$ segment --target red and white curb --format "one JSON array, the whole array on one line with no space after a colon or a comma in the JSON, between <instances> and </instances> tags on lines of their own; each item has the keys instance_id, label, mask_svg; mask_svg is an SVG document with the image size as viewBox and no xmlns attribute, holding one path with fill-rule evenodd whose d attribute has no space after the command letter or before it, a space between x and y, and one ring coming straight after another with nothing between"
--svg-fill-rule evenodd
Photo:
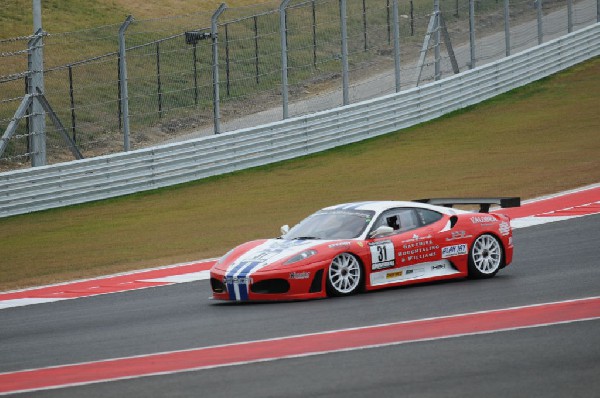
<instances>
[{"instance_id":1,"label":"red and white curb","mask_svg":"<svg viewBox=\"0 0 600 398\"><path fill-rule=\"evenodd\" d=\"M185 372L293 358L307 357L332 353L391 346L410 343L493 333L600 319L600 296L581 299L478 312L328 331L269 339L195 348L178 351L165 352L129 357L114 358L91 362L79 363L0 373L0 395L86 385L97 383Z\"/></svg>"},{"instance_id":2,"label":"red and white curb","mask_svg":"<svg viewBox=\"0 0 600 398\"><path fill-rule=\"evenodd\" d=\"M217 259L212 259L189 263L178 264L170 266L118 274L83 280L0 293L0 309L52 302L63 300L100 295L175 284L209 279L209 270Z\"/></svg>"},{"instance_id":3,"label":"red and white curb","mask_svg":"<svg viewBox=\"0 0 600 398\"><path fill-rule=\"evenodd\" d=\"M194 262L107 276L91 279L0 293L0 310L9 308L112 293L204 280L209 279L209 271L216 259ZM600 213L600 183L586 187L536 199L525 201L517 208L498 209L494 212L510 215L513 228L521 228Z\"/></svg>"},{"instance_id":4,"label":"red and white curb","mask_svg":"<svg viewBox=\"0 0 600 398\"><path fill-rule=\"evenodd\" d=\"M497 210L497 212L509 215L511 218L511 226L515 229L533 226L547 223L566 220L600 213L600 184L596 184L552 195L525 201L517 208L510 208Z\"/></svg>"}]
</instances>

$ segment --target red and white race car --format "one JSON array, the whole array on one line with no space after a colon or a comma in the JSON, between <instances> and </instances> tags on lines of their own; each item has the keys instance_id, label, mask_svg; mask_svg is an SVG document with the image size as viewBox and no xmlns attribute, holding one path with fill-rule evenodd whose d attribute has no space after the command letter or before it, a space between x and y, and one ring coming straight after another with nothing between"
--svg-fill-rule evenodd
<instances>
[{"instance_id":1,"label":"red and white race car","mask_svg":"<svg viewBox=\"0 0 600 398\"><path fill-rule=\"evenodd\" d=\"M458 199L427 199L413 202L393 201L376 201L341 204L322 209L308 217L291 229L287 226L282 227L282 237L275 239L250 241L235 248L223 256L210 270L210 279L214 299L237 301L295 300L349 295L357 292L407 284L465 277L480 278L492 277L501 269L511 263L513 254L512 232L509 216L487 212L492 204L504 207L520 206L520 198L462 198ZM477 204L481 206L480 213L451 208L456 204Z\"/></svg>"}]
</instances>

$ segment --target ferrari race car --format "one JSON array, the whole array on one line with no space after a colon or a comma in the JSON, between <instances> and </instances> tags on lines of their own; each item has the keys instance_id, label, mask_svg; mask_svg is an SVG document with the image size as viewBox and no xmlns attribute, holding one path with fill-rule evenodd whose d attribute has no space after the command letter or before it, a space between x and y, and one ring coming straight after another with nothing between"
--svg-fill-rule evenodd
<instances>
[{"instance_id":1,"label":"ferrari race car","mask_svg":"<svg viewBox=\"0 0 600 398\"><path fill-rule=\"evenodd\" d=\"M513 255L512 231L509 217L501 214L488 213L490 206L515 207L520 205L520 198L487 198L463 199L426 199L412 202L394 201L378 201L341 204L325 208L309 216L291 229L286 224L281 228L282 236L274 239L252 241L234 248L217 261L210 271L210 281L214 299L240 301L296 300L346 295L393 286L456 278L489 278L511 263ZM451 208L460 204L477 204L481 206L479 213Z\"/></svg>"}]
</instances>

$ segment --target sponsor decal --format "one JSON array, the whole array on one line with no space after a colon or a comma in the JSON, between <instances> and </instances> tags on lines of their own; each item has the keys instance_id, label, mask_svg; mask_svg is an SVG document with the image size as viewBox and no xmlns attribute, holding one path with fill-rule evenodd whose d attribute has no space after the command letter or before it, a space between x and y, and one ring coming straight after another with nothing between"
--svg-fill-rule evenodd
<instances>
[{"instance_id":1,"label":"sponsor decal","mask_svg":"<svg viewBox=\"0 0 600 398\"><path fill-rule=\"evenodd\" d=\"M415 261L428 260L436 256L440 247L439 245L435 245L431 239L426 239L411 243L403 244L402 248L403 250L398 252L397 255L402 258L401 262L411 261Z\"/></svg>"},{"instance_id":2,"label":"sponsor decal","mask_svg":"<svg viewBox=\"0 0 600 398\"><path fill-rule=\"evenodd\" d=\"M424 236L422 237L416 234L414 234L411 239L406 240L402 241L402 243L406 243L417 242L423 240L431 239L433 237L430 235Z\"/></svg>"},{"instance_id":3,"label":"sponsor decal","mask_svg":"<svg viewBox=\"0 0 600 398\"><path fill-rule=\"evenodd\" d=\"M357 245L362 248L363 246L364 248L364 243L360 241L359 242L358 240Z\"/></svg>"},{"instance_id":4,"label":"sponsor decal","mask_svg":"<svg viewBox=\"0 0 600 398\"><path fill-rule=\"evenodd\" d=\"M309 279L310 277L310 272L291 272L289 276L289 279L298 279L296 280L303 279Z\"/></svg>"},{"instance_id":5,"label":"sponsor decal","mask_svg":"<svg viewBox=\"0 0 600 398\"><path fill-rule=\"evenodd\" d=\"M254 280L250 277L241 277L231 276L227 276L223 278L223 283L226 284L238 284L236 285L243 284L252 284Z\"/></svg>"},{"instance_id":6,"label":"sponsor decal","mask_svg":"<svg viewBox=\"0 0 600 398\"><path fill-rule=\"evenodd\" d=\"M407 261L418 261L432 258L436 256L436 253L434 252L429 252L431 253L421 254L422 255L409 256L407 257Z\"/></svg>"},{"instance_id":7,"label":"sponsor decal","mask_svg":"<svg viewBox=\"0 0 600 398\"><path fill-rule=\"evenodd\" d=\"M403 271L397 271L395 272L390 272L386 274L386 279L391 279L395 278L400 277L403 275Z\"/></svg>"},{"instance_id":8,"label":"sponsor decal","mask_svg":"<svg viewBox=\"0 0 600 398\"><path fill-rule=\"evenodd\" d=\"M467 232L465 231L453 231L451 234L451 238L446 238L446 241L450 241L463 239L468 238L473 236L471 235L467 235Z\"/></svg>"},{"instance_id":9,"label":"sponsor decal","mask_svg":"<svg viewBox=\"0 0 600 398\"><path fill-rule=\"evenodd\" d=\"M425 246L429 246L433 245L433 241L431 239L427 239L427 240L418 241L414 243L411 243L405 244L401 247L406 250L410 249L423 247Z\"/></svg>"},{"instance_id":10,"label":"sponsor decal","mask_svg":"<svg viewBox=\"0 0 600 398\"><path fill-rule=\"evenodd\" d=\"M465 244L458 244L460 245L455 245L443 247L442 250L442 258L446 258L454 256L462 255L467 254L467 245Z\"/></svg>"},{"instance_id":11,"label":"sponsor decal","mask_svg":"<svg viewBox=\"0 0 600 398\"><path fill-rule=\"evenodd\" d=\"M501 235L505 236L509 235L510 231L510 224L507 222L504 221L499 224L499 231Z\"/></svg>"},{"instance_id":12,"label":"sponsor decal","mask_svg":"<svg viewBox=\"0 0 600 398\"><path fill-rule=\"evenodd\" d=\"M430 252L439 249L439 245L430 245L432 246L421 247L414 249L410 250L400 251L398 252L398 256L402 256L415 255Z\"/></svg>"},{"instance_id":13,"label":"sponsor decal","mask_svg":"<svg viewBox=\"0 0 600 398\"><path fill-rule=\"evenodd\" d=\"M460 272L453 268L448 260L440 260L434 261L426 262L400 269L386 270L373 272L369 275L370 281L373 286L400 283L405 281L440 277L440 276L456 274Z\"/></svg>"},{"instance_id":14,"label":"sponsor decal","mask_svg":"<svg viewBox=\"0 0 600 398\"><path fill-rule=\"evenodd\" d=\"M372 270L378 270L395 266L394 245L390 240L384 240L386 241L381 241L369 243L371 254L372 266Z\"/></svg>"},{"instance_id":15,"label":"sponsor decal","mask_svg":"<svg viewBox=\"0 0 600 398\"><path fill-rule=\"evenodd\" d=\"M350 242L337 242L339 243L334 243L329 245L328 247L332 249L337 248L349 248L351 244Z\"/></svg>"},{"instance_id":16,"label":"sponsor decal","mask_svg":"<svg viewBox=\"0 0 600 398\"><path fill-rule=\"evenodd\" d=\"M471 219L472 223L477 224L477 223L481 224L486 223L493 223L497 221L495 217L491 216L473 216L475 217L471 217Z\"/></svg>"}]
</instances>

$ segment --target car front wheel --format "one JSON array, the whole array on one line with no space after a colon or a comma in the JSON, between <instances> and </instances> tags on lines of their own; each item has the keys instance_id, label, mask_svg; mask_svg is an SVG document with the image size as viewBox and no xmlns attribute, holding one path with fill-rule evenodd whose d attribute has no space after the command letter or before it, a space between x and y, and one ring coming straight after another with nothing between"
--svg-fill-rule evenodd
<instances>
[{"instance_id":1,"label":"car front wheel","mask_svg":"<svg viewBox=\"0 0 600 398\"><path fill-rule=\"evenodd\" d=\"M327 293L331 296L343 296L355 293L359 290L362 284L363 274L361 266L357 258L351 254L347 253L342 253L334 258L329 267L327 274Z\"/></svg>"},{"instance_id":2,"label":"car front wheel","mask_svg":"<svg viewBox=\"0 0 600 398\"><path fill-rule=\"evenodd\" d=\"M486 278L493 277L501 267L503 263L503 251L500 243L497 238L490 234L483 234L476 239L473 243L469 255L469 276L473 278Z\"/></svg>"}]
</instances>

